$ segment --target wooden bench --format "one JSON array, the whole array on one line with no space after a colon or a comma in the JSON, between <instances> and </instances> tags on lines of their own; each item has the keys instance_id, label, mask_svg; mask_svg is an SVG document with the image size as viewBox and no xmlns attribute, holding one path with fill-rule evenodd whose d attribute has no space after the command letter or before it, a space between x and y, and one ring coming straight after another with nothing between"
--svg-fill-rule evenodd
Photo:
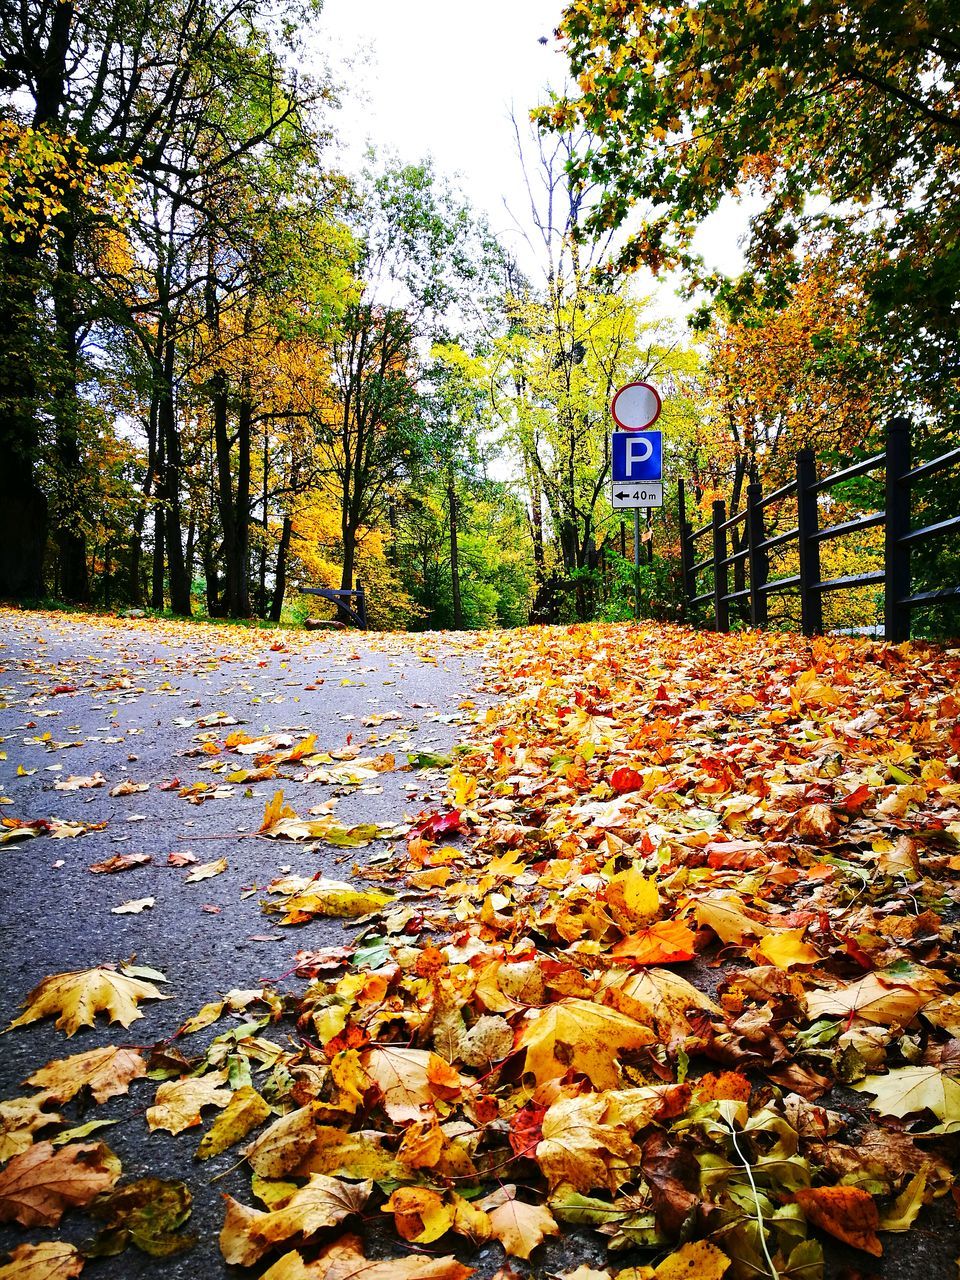
<instances>
[{"instance_id":1,"label":"wooden bench","mask_svg":"<svg viewBox=\"0 0 960 1280\"><path fill-rule=\"evenodd\" d=\"M353 620L360 629L367 630L365 590L359 582L354 589L344 589L300 587L302 594L309 594L318 596L333 603ZM355 606L350 603L353 597L357 598Z\"/></svg>"}]
</instances>

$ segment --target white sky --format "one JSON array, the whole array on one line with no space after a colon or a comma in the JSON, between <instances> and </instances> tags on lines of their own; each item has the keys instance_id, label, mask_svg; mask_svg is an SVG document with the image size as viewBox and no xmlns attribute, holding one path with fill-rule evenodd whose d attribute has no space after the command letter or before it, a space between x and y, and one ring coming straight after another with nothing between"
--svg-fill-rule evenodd
<instances>
[{"instance_id":1,"label":"white sky","mask_svg":"<svg viewBox=\"0 0 960 1280\"><path fill-rule=\"evenodd\" d=\"M454 178L475 207L485 211L495 232L529 270L521 237L506 207L524 221L525 196L510 117L511 107L520 121L545 97L547 85L562 89L568 66L552 35L564 9L561 0L483 0L479 5L457 0L325 0L320 22L325 34L319 52L330 61L335 77L346 85L334 128L344 147L340 162L348 172L358 167L366 145L395 151L402 162L413 162L431 154L441 172ZM712 265L733 272L742 262L736 243L744 222L734 207L716 214L698 238L698 247ZM666 312L681 312L669 286L664 286L659 302ZM542 35L550 38L546 47L537 42Z\"/></svg>"}]
</instances>

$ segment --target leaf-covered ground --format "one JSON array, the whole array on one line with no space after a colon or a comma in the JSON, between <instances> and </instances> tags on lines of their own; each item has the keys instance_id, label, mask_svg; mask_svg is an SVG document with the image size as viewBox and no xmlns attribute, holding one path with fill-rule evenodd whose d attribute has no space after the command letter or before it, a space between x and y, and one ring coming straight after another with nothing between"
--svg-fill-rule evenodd
<instances>
[{"instance_id":1,"label":"leaf-covered ground","mask_svg":"<svg viewBox=\"0 0 960 1280\"><path fill-rule=\"evenodd\" d=\"M244 835L199 856L168 832L168 893L113 893L131 936L171 899L223 882L246 858L274 871L238 888L285 962L266 984L261 961L231 953L230 931L217 935L224 962L199 968L207 999L176 1011L177 1034L154 1044L145 1028L172 1010L180 973L157 973L149 946L65 973L40 973L7 995L13 1040L56 1022L60 1052L37 1055L18 1095L0 1104L0 1217L25 1229L0 1277L162 1274L189 1245L191 1193L215 1175L229 1193L218 1216L224 1273L273 1280L553 1275L589 1280L954 1276L960 1244L953 1187L960 1116L960 987L956 964L957 873L960 868L960 651L781 636L720 636L659 627L584 627L517 631L484 640L484 690L429 714L461 737L424 745L409 718L419 699L354 712L358 733L321 719L302 665L361 666L380 648L397 671L440 664L467 640L392 637L346 638L215 637L181 662L181 686L204 665L214 686L232 669L252 701L278 689L278 659L303 702L296 724L264 726L226 712L222 692L173 722L183 736L162 777L103 768L85 737L84 772L52 774L68 793L136 805L145 786ZM44 741L39 717L65 697L115 697L78 657L73 671L38 656L32 700L9 699L5 769L23 756L34 728L38 752L70 750L58 727ZM89 846L129 818L110 808L98 833L78 802L73 816L0 808L6 856ZM122 841L86 871L90 886L162 883L156 859ZM158 1162L117 1160L119 1129L147 1135ZM133 1096L117 1130L97 1127ZM362 795L372 811L345 816Z\"/></svg>"}]
</instances>

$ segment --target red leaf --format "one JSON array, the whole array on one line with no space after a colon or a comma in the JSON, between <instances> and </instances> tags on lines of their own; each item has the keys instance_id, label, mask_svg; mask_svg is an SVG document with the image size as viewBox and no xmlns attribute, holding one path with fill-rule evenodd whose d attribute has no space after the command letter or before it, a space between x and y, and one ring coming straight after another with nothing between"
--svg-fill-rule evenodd
<instances>
[{"instance_id":1,"label":"red leaf","mask_svg":"<svg viewBox=\"0 0 960 1280\"><path fill-rule=\"evenodd\" d=\"M537 1145L542 1139L542 1121L547 1109L545 1106L528 1103L514 1114L510 1122L509 1143L516 1156L531 1156Z\"/></svg>"},{"instance_id":2,"label":"red leaf","mask_svg":"<svg viewBox=\"0 0 960 1280\"><path fill-rule=\"evenodd\" d=\"M618 766L611 775L610 782L613 789L618 795L638 790L642 788L644 780L640 773L628 766Z\"/></svg>"},{"instance_id":3,"label":"red leaf","mask_svg":"<svg viewBox=\"0 0 960 1280\"><path fill-rule=\"evenodd\" d=\"M423 839L436 840L446 836L455 836L462 830L460 821L461 815L459 810L452 810L445 814L435 814L417 823L413 830L415 834Z\"/></svg>"}]
</instances>

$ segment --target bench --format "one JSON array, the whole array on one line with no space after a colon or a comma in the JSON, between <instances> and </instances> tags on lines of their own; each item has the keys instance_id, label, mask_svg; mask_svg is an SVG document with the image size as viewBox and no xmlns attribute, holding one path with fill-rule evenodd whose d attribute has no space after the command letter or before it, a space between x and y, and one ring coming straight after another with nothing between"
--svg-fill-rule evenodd
<instances>
[{"instance_id":1,"label":"bench","mask_svg":"<svg viewBox=\"0 0 960 1280\"><path fill-rule=\"evenodd\" d=\"M354 589L343 589L304 587L300 587L301 593L318 596L333 603L353 620L360 629L367 630L365 595L364 587L359 582ZM353 597L357 599L354 607L351 603Z\"/></svg>"}]
</instances>

